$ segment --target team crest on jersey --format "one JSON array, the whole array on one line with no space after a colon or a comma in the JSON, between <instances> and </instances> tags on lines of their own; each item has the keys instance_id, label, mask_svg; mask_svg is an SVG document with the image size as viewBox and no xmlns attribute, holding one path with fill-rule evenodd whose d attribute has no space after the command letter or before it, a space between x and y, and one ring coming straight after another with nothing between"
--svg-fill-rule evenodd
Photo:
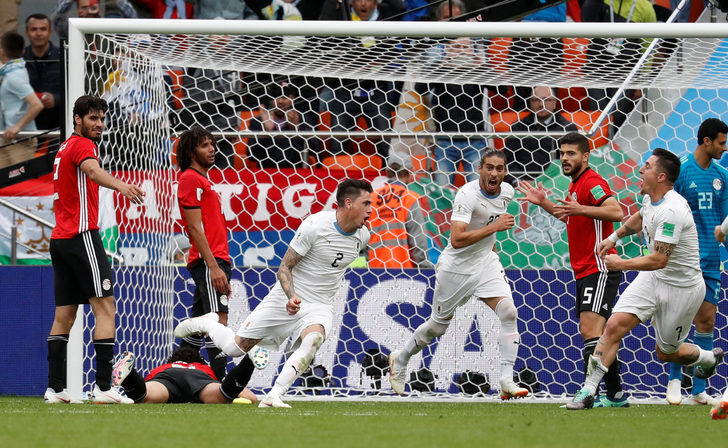
<instances>
[{"instance_id":1,"label":"team crest on jersey","mask_svg":"<svg viewBox=\"0 0 728 448\"><path fill-rule=\"evenodd\" d=\"M716 178L713 181L713 187L716 191L720 191L722 187L722 183L720 179Z\"/></svg>"},{"instance_id":2,"label":"team crest on jersey","mask_svg":"<svg viewBox=\"0 0 728 448\"><path fill-rule=\"evenodd\" d=\"M111 280L109 279L104 279L102 283L102 288L106 291L110 290L111 288Z\"/></svg>"},{"instance_id":3,"label":"team crest on jersey","mask_svg":"<svg viewBox=\"0 0 728 448\"><path fill-rule=\"evenodd\" d=\"M578 200L577 199L577 193L575 192L573 192L571 196L574 201Z\"/></svg>"},{"instance_id":4,"label":"team crest on jersey","mask_svg":"<svg viewBox=\"0 0 728 448\"><path fill-rule=\"evenodd\" d=\"M203 189L201 188L197 188L196 191L196 195L197 201L201 201L202 196L203 192Z\"/></svg>"}]
</instances>

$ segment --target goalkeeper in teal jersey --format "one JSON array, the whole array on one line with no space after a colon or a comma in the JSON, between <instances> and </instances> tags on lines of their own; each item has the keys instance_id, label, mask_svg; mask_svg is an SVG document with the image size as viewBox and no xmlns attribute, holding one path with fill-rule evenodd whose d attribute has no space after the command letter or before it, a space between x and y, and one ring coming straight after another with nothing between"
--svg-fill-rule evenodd
<instances>
[{"instance_id":1,"label":"goalkeeper in teal jersey","mask_svg":"<svg viewBox=\"0 0 728 448\"><path fill-rule=\"evenodd\" d=\"M702 123L698 131L698 145L694 152L682 158L680 174L674 186L675 191L684 197L689 203L698 232L699 242L700 262L706 287L706 296L694 320L695 329L694 343L702 349L712 350L716 315L718 302L721 297L721 281L719 244L714 236L715 228L721 224L728 214L728 171L717 163L726 150L726 135L728 131L728 125L716 118L709 118ZM677 405L683 402L681 389L682 365L671 362L666 398L670 404ZM695 404L714 405L715 399L706 393L706 380L693 377L692 397L685 400L684 404Z\"/></svg>"}]
</instances>

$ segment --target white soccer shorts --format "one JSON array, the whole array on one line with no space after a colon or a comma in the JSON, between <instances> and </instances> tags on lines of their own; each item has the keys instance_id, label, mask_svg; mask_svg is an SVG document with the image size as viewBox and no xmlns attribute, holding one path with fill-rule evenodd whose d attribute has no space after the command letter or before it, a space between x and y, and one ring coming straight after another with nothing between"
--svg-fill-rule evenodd
<instances>
[{"instance_id":1,"label":"white soccer shorts","mask_svg":"<svg viewBox=\"0 0 728 448\"><path fill-rule=\"evenodd\" d=\"M480 272L473 274L461 274L438 269L436 276L436 281L433 300L432 317L435 322L447 325L458 307L464 305L473 296L480 298L505 298L512 299L512 292L505 275L502 265L496 256L487 263Z\"/></svg>"},{"instance_id":2,"label":"white soccer shorts","mask_svg":"<svg viewBox=\"0 0 728 448\"><path fill-rule=\"evenodd\" d=\"M655 330L657 345L662 352L668 354L675 353L686 338L690 330L695 316L703 301L705 294L705 285L702 281L691 287L679 287L667 284L657 279L654 271L643 271L632 281L619 298L613 312L631 313L638 317L643 323L652 318L652 325Z\"/></svg>"},{"instance_id":3,"label":"white soccer shorts","mask_svg":"<svg viewBox=\"0 0 728 448\"><path fill-rule=\"evenodd\" d=\"M332 327L333 315L333 306L329 304L307 302L303 297L299 312L293 315L288 314L286 309L287 297L281 289L276 288L271 291L247 318L237 331L237 335L243 338L262 340L258 345L269 350L277 350L282 343L290 336L294 342L293 349L298 346L301 333L309 326L318 324L324 326L325 338L329 335Z\"/></svg>"}]
</instances>

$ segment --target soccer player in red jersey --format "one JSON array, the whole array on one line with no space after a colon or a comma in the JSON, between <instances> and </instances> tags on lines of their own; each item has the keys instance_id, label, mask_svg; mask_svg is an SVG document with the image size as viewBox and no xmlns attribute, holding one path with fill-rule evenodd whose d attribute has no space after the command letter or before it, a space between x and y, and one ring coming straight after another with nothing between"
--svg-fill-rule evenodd
<instances>
[{"instance_id":1,"label":"soccer player in red jersey","mask_svg":"<svg viewBox=\"0 0 728 448\"><path fill-rule=\"evenodd\" d=\"M547 193L540 183L537 188L525 181L519 184L518 190L526 196L518 200L528 201L541 207L552 215L566 223L570 259L575 276L577 293L576 302L576 311L584 344L584 364L585 374L589 360L603 331L614 304L621 277L621 271L609 271L596 250L599 243L613 232L613 222L619 222L623 217L623 211L613 194L606 180L588 166L590 151L588 139L579 133L569 133L560 140L560 157L563 173L571 178L567 197L554 202L547 198ZM614 361L604 379L608 394L595 403L595 407L627 407L629 403L621 387L619 363ZM614 248L609 253L617 253Z\"/></svg>"},{"instance_id":2,"label":"soccer player in red jersey","mask_svg":"<svg viewBox=\"0 0 728 448\"><path fill-rule=\"evenodd\" d=\"M220 198L207 177L208 170L214 165L216 148L215 140L210 132L199 127L195 127L181 134L177 148L177 159L181 172L178 179L178 202L187 234L191 244L187 267L196 285L190 317L197 317L213 312L218 314L220 323L226 326L228 313L229 282L231 275L231 267L227 237L227 227L221 208ZM228 359L220 354L220 350L210 342L207 345L207 353L214 371L218 378L224 378ZM204 340L201 337L192 335L183 339L181 345L190 345L200 349Z\"/></svg>"},{"instance_id":3,"label":"soccer player in red jersey","mask_svg":"<svg viewBox=\"0 0 728 448\"><path fill-rule=\"evenodd\" d=\"M249 400L244 403L257 403L257 398L254 393L242 385L248 382L252 369L244 377L236 376L233 371L221 381L199 355L199 350L191 346L182 346L173 351L166 363L153 369L145 378L134 368L134 355L129 352L124 353L114 367L114 385L123 387L127 395L137 403L232 403L234 399L239 397Z\"/></svg>"},{"instance_id":4,"label":"soccer player in red jersey","mask_svg":"<svg viewBox=\"0 0 728 448\"><path fill-rule=\"evenodd\" d=\"M115 338L115 310L111 267L104 250L98 230L99 185L115 190L134 203L142 204L144 193L138 186L127 184L108 173L99 166L97 144L103 131L105 113L108 108L105 100L88 94L77 99L73 107L74 132L60 147L54 161L54 208L56 224L51 236L50 251L54 272L55 314L48 340L49 383L44 398L47 403L71 403L71 397L66 389L66 365L68 337L74 322L79 304L90 304L96 321L94 332L94 345L96 357L96 384L93 391L95 403L131 403L110 386Z\"/></svg>"}]
</instances>

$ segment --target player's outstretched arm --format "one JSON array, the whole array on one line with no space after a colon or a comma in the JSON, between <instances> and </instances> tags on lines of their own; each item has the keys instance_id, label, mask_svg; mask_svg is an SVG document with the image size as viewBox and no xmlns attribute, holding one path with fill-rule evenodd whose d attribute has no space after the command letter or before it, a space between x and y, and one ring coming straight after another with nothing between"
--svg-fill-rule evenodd
<instances>
[{"instance_id":1,"label":"player's outstretched arm","mask_svg":"<svg viewBox=\"0 0 728 448\"><path fill-rule=\"evenodd\" d=\"M138 186L125 183L110 174L101 168L97 160L93 159L87 159L80 164L81 170L94 182L101 186L112 189L117 191L132 202L136 204L142 204L145 194Z\"/></svg>"},{"instance_id":2,"label":"player's outstretched arm","mask_svg":"<svg viewBox=\"0 0 728 448\"><path fill-rule=\"evenodd\" d=\"M547 197L547 193L543 186L542 182L539 182L537 187L534 187L529 181L520 181L516 189L524 195L524 197L516 198L522 202L529 202L541 207L552 215L563 221L566 220L555 215L555 206L556 204Z\"/></svg>"},{"instance_id":3,"label":"player's outstretched arm","mask_svg":"<svg viewBox=\"0 0 728 448\"><path fill-rule=\"evenodd\" d=\"M594 219L613 222L617 222L623 220L623 212L621 207L618 202L613 196L603 201L601 205L597 206L593 206L583 205L568 198L566 200L558 199L559 204L555 205L554 210L555 216L560 219L570 216L581 215Z\"/></svg>"},{"instance_id":4,"label":"player's outstretched arm","mask_svg":"<svg viewBox=\"0 0 728 448\"><path fill-rule=\"evenodd\" d=\"M655 241L654 245L654 249L650 254L643 256L630 259L624 259L620 258L616 255L607 255L604 259L606 265L609 270L626 270L649 271L661 269L665 267L675 248L675 244L668 243L660 241Z\"/></svg>"},{"instance_id":5,"label":"player's outstretched arm","mask_svg":"<svg viewBox=\"0 0 728 448\"><path fill-rule=\"evenodd\" d=\"M277 276L282 288L289 300L286 305L287 312L292 315L297 313L300 309L301 299L295 294L293 282L292 271L293 267L297 265L303 257L294 250L289 247L285 253L278 271Z\"/></svg>"}]
</instances>

